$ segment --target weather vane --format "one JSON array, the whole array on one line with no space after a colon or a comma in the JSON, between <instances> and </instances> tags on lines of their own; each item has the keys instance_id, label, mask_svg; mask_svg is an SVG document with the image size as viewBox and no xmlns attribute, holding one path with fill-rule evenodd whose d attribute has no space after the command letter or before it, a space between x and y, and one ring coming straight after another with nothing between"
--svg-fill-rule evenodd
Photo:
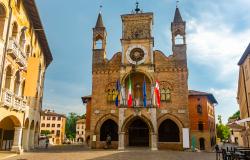
<instances>
[{"instance_id":1,"label":"weather vane","mask_svg":"<svg viewBox=\"0 0 250 160\"><path fill-rule=\"evenodd\" d=\"M139 2L137 0L136 2L136 7L135 11L137 14L140 10L139 6Z\"/></svg>"},{"instance_id":2,"label":"weather vane","mask_svg":"<svg viewBox=\"0 0 250 160\"><path fill-rule=\"evenodd\" d=\"M101 4L99 7L99 13L103 12L102 11L103 6Z\"/></svg>"},{"instance_id":3,"label":"weather vane","mask_svg":"<svg viewBox=\"0 0 250 160\"><path fill-rule=\"evenodd\" d=\"M176 3L176 8L178 8L179 2L181 1L177 0Z\"/></svg>"}]
</instances>

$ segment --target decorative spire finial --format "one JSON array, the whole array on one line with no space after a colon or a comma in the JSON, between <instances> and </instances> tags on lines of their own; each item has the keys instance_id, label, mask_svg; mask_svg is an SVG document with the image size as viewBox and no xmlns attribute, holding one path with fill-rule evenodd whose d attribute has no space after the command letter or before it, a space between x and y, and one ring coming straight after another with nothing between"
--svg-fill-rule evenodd
<instances>
[{"instance_id":1,"label":"decorative spire finial","mask_svg":"<svg viewBox=\"0 0 250 160\"><path fill-rule=\"evenodd\" d=\"M137 14L140 10L139 6L139 2L137 0L136 2L136 7L135 11Z\"/></svg>"},{"instance_id":2,"label":"decorative spire finial","mask_svg":"<svg viewBox=\"0 0 250 160\"><path fill-rule=\"evenodd\" d=\"M177 0L176 3L176 8L178 8L179 4L179 0Z\"/></svg>"},{"instance_id":3,"label":"decorative spire finial","mask_svg":"<svg viewBox=\"0 0 250 160\"><path fill-rule=\"evenodd\" d=\"M99 13L101 14L103 6L101 4L99 7Z\"/></svg>"}]
</instances>

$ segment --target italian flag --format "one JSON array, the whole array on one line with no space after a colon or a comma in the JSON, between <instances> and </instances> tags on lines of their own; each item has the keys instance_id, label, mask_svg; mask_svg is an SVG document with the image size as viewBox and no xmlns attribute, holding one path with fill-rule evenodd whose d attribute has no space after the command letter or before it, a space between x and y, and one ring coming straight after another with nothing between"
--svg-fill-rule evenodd
<instances>
[{"instance_id":1,"label":"italian flag","mask_svg":"<svg viewBox=\"0 0 250 160\"><path fill-rule=\"evenodd\" d=\"M154 92L155 90L155 94L157 101L157 106L160 107L160 90L159 83L157 80L155 86Z\"/></svg>"},{"instance_id":2,"label":"italian flag","mask_svg":"<svg viewBox=\"0 0 250 160\"><path fill-rule=\"evenodd\" d=\"M130 77L129 76L128 89L128 96L127 103L128 107L132 107L132 86Z\"/></svg>"}]
</instances>

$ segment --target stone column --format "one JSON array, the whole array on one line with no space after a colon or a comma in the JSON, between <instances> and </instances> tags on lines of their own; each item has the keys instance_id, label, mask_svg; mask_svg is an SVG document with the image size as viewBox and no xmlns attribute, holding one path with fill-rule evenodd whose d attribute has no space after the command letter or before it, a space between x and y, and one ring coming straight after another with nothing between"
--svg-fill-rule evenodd
<instances>
[{"instance_id":1,"label":"stone column","mask_svg":"<svg viewBox=\"0 0 250 160\"><path fill-rule=\"evenodd\" d=\"M30 130L29 139L29 149L34 149L34 134L35 130L33 129Z\"/></svg>"},{"instance_id":2,"label":"stone column","mask_svg":"<svg viewBox=\"0 0 250 160\"><path fill-rule=\"evenodd\" d=\"M151 150L158 150L157 143L157 135L155 133L151 132L150 134L151 138Z\"/></svg>"},{"instance_id":3,"label":"stone column","mask_svg":"<svg viewBox=\"0 0 250 160\"><path fill-rule=\"evenodd\" d=\"M38 148L38 143L39 133L37 132L35 132L34 139L34 148ZM60 138L60 140L61 140L61 139ZM61 141L61 143L62 143L62 142Z\"/></svg>"},{"instance_id":4,"label":"stone column","mask_svg":"<svg viewBox=\"0 0 250 160\"><path fill-rule=\"evenodd\" d=\"M22 127L15 127L14 138L13 145L11 151L13 151L17 153L21 153L22 151L21 147L22 133Z\"/></svg>"},{"instance_id":5,"label":"stone column","mask_svg":"<svg viewBox=\"0 0 250 160\"><path fill-rule=\"evenodd\" d=\"M123 132L122 131L122 126L124 122L125 116L124 118L125 108L119 108L119 122L118 127L119 125L118 131L119 135L118 150L124 150L125 146L124 148L124 142L125 138L124 137L125 133Z\"/></svg>"},{"instance_id":6,"label":"stone column","mask_svg":"<svg viewBox=\"0 0 250 160\"><path fill-rule=\"evenodd\" d=\"M157 145L157 123L156 112L156 108L150 108L150 117L153 127L153 128L151 132L151 150L158 150Z\"/></svg>"},{"instance_id":7,"label":"stone column","mask_svg":"<svg viewBox=\"0 0 250 160\"><path fill-rule=\"evenodd\" d=\"M30 140L29 135L30 129L28 128L26 129L24 129L23 132L24 132L23 137L23 141L22 146L23 144L23 148L25 151L29 151L29 138Z\"/></svg>"}]
</instances>

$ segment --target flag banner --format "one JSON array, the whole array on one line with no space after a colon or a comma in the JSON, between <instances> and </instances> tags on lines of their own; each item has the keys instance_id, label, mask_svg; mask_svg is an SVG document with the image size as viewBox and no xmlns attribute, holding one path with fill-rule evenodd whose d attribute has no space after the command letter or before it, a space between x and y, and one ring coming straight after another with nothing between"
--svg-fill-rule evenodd
<instances>
[{"instance_id":1,"label":"flag banner","mask_svg":"<svg viewBox=\"0 0 250 160\"><path fill-rule=\"evenodd\" d=\"M128 107L132 107L132 101L133 103L132 96L132 86L130 77L129 76L128 89L128 95L127 99L128 97L127 102Z\"/></svg>"},{"instance_id":2,"label":"flag banner","mask_svg":"<svg viewBox=\"0 0 250 160\"><path fill-rule=\"evenodd\" d=\"M116 108L117 107L119 106L119 101L120 87L120 82L121 81L117 80L116 85L116 95L117 93L115 101Z\"/></svg>"},{"instance_id":3,"label":"flag banner","mask_svg":"<svg viewBox=\"0 0 250 160\"><path fill-rule=\"evenodd\" d=\"M157 106L160 107L160 90L159 83L156 79L155 90L154 88L156 98L155 96L155 98L157 101Z\"/></svg>"},{"instance_id":4,"label":"flag banner","mask_svg":"<svg viewBox=\"0 0 250 160\"><path fill-rule=\"evenodd\" d=\"M147 105L147 101L146 88L146 82L144 79L143 86L143 104L145 108Z\"/></svg>"}]
</instances>

